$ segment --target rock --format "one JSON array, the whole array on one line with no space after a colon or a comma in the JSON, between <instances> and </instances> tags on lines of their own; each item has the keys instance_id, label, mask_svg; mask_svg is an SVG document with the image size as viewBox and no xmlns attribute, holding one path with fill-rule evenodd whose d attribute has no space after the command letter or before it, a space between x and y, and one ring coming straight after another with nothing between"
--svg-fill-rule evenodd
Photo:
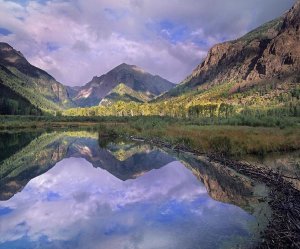
<instances>
[{"instance_id":1,"label":"rock","mask_svg":"<svg viewBox=\"0 0 300 249\"><path fill-rule=\"evenodd\" d=\"M293 8L281 17L266 24L252 31L241 38L236 40L215 45L209 52L205 60L193 71L191 75L182 82L179 87L192 89L201 85L206 84L206 88L219 84L230 82L244 83L251 82L270 81L274 79L287 80L295 83L300 81L299 73L300 69L300 3L298 0ZM179 95L181 91L177 91Z\"/></svg>"}]
</instances>

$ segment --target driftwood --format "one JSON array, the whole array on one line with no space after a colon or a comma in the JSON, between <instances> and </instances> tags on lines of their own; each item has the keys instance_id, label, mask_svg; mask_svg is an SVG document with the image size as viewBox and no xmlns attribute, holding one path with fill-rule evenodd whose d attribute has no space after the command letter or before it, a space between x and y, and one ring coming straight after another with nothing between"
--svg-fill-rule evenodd
<instances>
[{"instance_id":1,"label":"driftwood","mask_svg":"<svg viewBox=\"0 0 300 249\"><path fill-rule=\"evenodd\" d=\"M269 204L272 210L272 216L267 228L262 232L261 237L262 241L256 248L268 249L281 248L291 249L295 248L300 249L300 191L294 188L293 184L284 179L289 177L283 176L278 172L268 169L255 166L248 163L244 163L229 159L222 155L212 154L207 155L209 161L213 162L217 162L229 167L242 174L251 177L251 178L265 183L270 188L269 199ZM196 150L191 149L184 145L180 144L175 145L162 141L158 138L148 139L133 137L129 138L141 141L157 146L175 150L178 151L191 153L195 155L204 155Z\"/></svg>"},{"instance_id":2,"label":"driftwood","mask_svg":"<svg viewBox=\"0 0 300 249\"><path fill-rule=\"evenodd\" d=\"M255 167L250 164L237 162L217 155L210 155L209 158L212 161L216 161L236 170L238 172L263 182L271 189L269 194L270 198L269 204L272 210L272 217L267 229L263 232L262 237L263 241L258 248L300 248L300 191L294 188L292 184L284 179L279 173L263 168Z\"/></svg>"}]
</instances>

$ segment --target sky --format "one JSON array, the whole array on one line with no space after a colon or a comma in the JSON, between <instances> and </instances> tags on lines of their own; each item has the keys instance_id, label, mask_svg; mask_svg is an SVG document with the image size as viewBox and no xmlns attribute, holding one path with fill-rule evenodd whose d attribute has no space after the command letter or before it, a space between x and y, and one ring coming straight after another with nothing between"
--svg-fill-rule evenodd
<instances>
[{"instance_id":1,"label":"sky","mask_svg":"<svg viewBox=\"0 0 300 249\"><path fill-rule=\"evenodd\" d=\"M40 0L36 1L26 0L13 1L9 0L0 0L0 41L8 43L23 53L30 63L45 70L62 83L70 86L82 85L90 81L93 76L100 76L122 63L132 64L143 68L150 73L161 76L177 84L188 76L192 71L206 56L208 51L214 44L225 41L235 39L266 22L280 16L294 4L296 0L159 0Z\"/></svg>"}]
</instances>

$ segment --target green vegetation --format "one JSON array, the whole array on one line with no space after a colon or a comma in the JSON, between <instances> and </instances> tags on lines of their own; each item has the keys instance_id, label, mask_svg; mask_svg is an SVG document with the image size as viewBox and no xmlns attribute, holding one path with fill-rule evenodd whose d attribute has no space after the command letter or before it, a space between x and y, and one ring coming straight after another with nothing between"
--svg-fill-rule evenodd
<instances>
[{"instance_id":1,"label":"green vegetation","mask_svg":"<svg viewBox=\"0 0 300 249\"><path fill-rule=\"evenodd\" d=\"M33 105L26 99L13 91L8 87L0 83L0 115L40 115L42 114L41 110Z\"/></svg>"},{"instance_id":2,"label":"green vegetation","mask_svg":"<svg viewBox=\"0 0 300 249\"><path fill-rule=\"evenodd\" d=\"M295 124L291 126L281 127L255 127L232 125L225 124L229 122L238 122L238 120L230 119L225 119L219 124L212 124L210 118L200 120L188 119L181 119L169 117L152 116L150 117L52 117L46 116L42 117L26 116L12 117L14 116L5 116L6 118L0 120L0 129L3 131L10 129L35 130L82 130L99 131L103 143L109 142L111 138L117 137L116 135L126 137L132 136L150 139L158 139L174 145L184 146L198 151L201 153L220 153L230 155L258 154L262 155L271 152L300 150L300 130L299 126ZM204 122L210 125L203 125Z\"/></svg>"},{"instance_id":3,"label":"green vegetation","mask_svg":"<svg viewBox=\"0 0 300 249\"><path fill-rule=\"evenodd\" d=\"M42 130L54 128L56 129L61 128L78 128L83 127L88 128L92 128L96 125L101 122L127 122L128 118L118 117L79 117L47 116L27 116L21 115L23 116L0 115L0 131L14 130L19 129L40 129Z\"/></svg>"},{"instance_id":4,"label":"green vegetation","mask_svg":"<svg viewBox=\"0 0 300 249\"><path fill-rule=\"evenodd\" d=\"M264 39L268 38L268 34L275 30L276 31L278 31L282 25L284 20L282 17L281 17L268 22L261 26L248 33L244 36L237 40L238 41L245 41L250 42L256 39Z\"/></svg>"},{"instance_id":5,"label":"green vegetation","mask_svg":"<svg viewBox=\"0 0 300 249\"><path fill-rule=\"evenodd\" d=\"M126 102L120 101L108 106L99 106L88 108L76 108L63 111L63 115L70 116L117 116L121 117L146 116L167 116L180 119L191 120L196 124L219 124L238 125L261 126L275 126L284 127L298 124L300 119L300 88L297 84L287 83L274 83L268 83L256 85L244 85L233 83L220 85L213 87L208 90L204 90L203 86L196 90L182 95L181 96L149 103Z\"/></svg>"},{"instance_id":6,"label":"green vegetation","mask_svg":"<svg viewBox=\"0 0 300 249\"><path fill-rule=\"evenodd\" d=\"M175 120L171 118L149 117L139 117L141 118L130 119L125 123L110 123L106 126L105 122L101 124L100 133L109 134L113 133L124 136L131 136L142 137L148 139L156 139L170 143L174 145L178 145L193 149L201 153L218 153L228 155L241 156L247 154L256 154L263 155L270 152L288 151L300 149L300 130L297 126L283 129L277 128L250 127L232 126L219 125L201 126L195 125L191 122L174 122Z\"/></svg>"},{"instance_id":7,"label":"green vegetation","mask_svg":"<svg viewBox=\"0 0 300 249\"><path fill-rule=\"evenodd\" d=\"M40 93L40 89L38 89L36 85L29 77L23 76L23 78L20 78L16 76L17 72L13 70L16 74L11 73L7 73L11 71L8 71L0 70L0 78L2 81L4 85L5 85L18 94L29 101L33 106L42 110L47 113L51 113L54 114L56 109L57 110L61 110L61 109L58 105L42 96L41 94L36 93Z\"/></svg>"},{"instance_id":8,"label":"green vegetation","mask_svg":"<svg viewBox=\"0 0 300 249\"><path fill-rule=\"evenodd\" d=\"M147 95L142 92L140 92L136 91L122 83L116 87L101 101L101 105L108 106L118 101L128 102L132 101L140 103L143 103L148 101L151 99L150 96Z\"/></svg>"},{"instance_id":9,"label":"green vegetation","mask_svg":"<svg viewBox=\"0 0 300 249\"><path fill-rule=\"evenodd\" d=\"M299 123L300 119L300 87L296 84L274 82L256 85L243 85L234 83L219 85L207 90L201 88L187 93L181 96L162 101L148 103L126 102L117 102L107 106L99 106L88 108L82 108L70 109L62 112L62 116L24 117L20 116L16 117L0 117L0 128L5 129L19 128L58 129L81 128L94 129L101 124L100 131L105 132L109 137L113 134L130 135L152 138L159 138L172 144L178 144L192 148L202 153L219 153L228 155L261 154L278 151L287 151L300 149Z\"/></svg>"}]
</instances>

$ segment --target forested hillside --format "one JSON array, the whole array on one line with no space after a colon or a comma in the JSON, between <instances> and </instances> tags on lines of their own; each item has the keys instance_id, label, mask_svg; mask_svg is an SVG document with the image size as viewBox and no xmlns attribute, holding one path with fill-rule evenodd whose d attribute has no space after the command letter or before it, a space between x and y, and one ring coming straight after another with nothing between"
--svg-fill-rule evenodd
<instances>
[{"instance_id":1,"label":"forested hillside","mask_svg":"<svg viewBox=\"0 0 300 249\"><path fill-rule=\"evenodd\" d=\"M2 83L16 93L29 101L32 105L46 113L50 113L55 114L59 110L70 107L75 107L68 96L65 86L55 80L51 75L40 69L31 65L19 51L17 51L9 45L5 43L0 43L0 79ZM27 113L19 113L23 115Z\"/></svg>"},{"instance_id":2,"label":"forested hillside","mask_svg":"<svg viewBox=\"0 0 300 249\"><path fill-rule=\"evenodd\" d=\"M42 111L38 108L30 103L30 101L15 92L8 87L2 84L0 79L0 115L41 115Z\"/></svg>"}]
</instances>

